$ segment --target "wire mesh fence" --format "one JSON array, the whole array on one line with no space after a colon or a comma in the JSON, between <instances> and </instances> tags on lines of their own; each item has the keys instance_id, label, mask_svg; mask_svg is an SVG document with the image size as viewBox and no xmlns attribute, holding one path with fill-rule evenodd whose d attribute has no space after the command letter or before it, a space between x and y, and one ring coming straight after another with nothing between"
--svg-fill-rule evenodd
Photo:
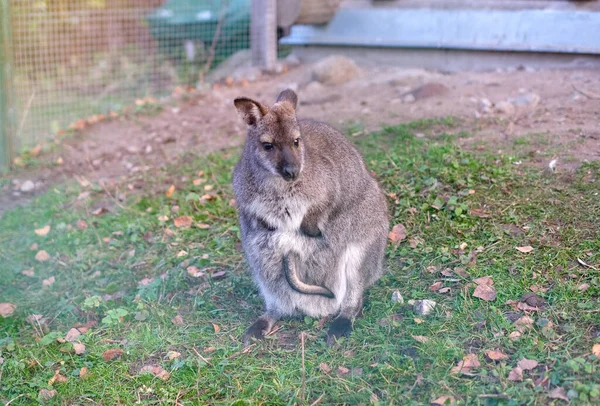
<instances>
[{"instance_id":1,"label":"wire mesh fence","mask_svg":"<svg viewBox=\"0 0 600 406\"><path fill-rule=\"evenodd\" d=\"M4 135L6 146L0 143L0 147L15 152L38 145L42 141L51 139L77 120L95 115L108 115L139 99L148 97L159 98L170 93L178 86L195 86L210 69L229 56L250 46L250 0L0 0L3 7L0 16L2 26L0 44L3 50L0 70L10 73L0 80L0 121L8 135Z\"/></svg>"}]
</instances>

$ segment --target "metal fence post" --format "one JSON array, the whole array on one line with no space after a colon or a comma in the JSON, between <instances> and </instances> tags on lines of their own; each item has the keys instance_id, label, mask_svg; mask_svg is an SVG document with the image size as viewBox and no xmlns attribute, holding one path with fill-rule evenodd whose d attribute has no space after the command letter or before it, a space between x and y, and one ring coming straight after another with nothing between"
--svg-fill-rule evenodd
<instances>
[{"instance_id":1,"label":"metal fence post","mask_svg":"<svg viewBox=\"0 0 600 406\"><path fill-rule=\"evenodd\" d=\"M10 165L12 156L12 139L14 106L11 105L12 99L11 84L12 80L11 65L11 40L10 23L9 0L0 0L0 171L4 171L8 169Z\"/></svg>"},{"instance_id":2,"label":"metal fence post","mask_svg":"<svg viewBox=\"0 0 600 406\"><path fill-rule=\"evenodd\" d=\"M270 71L275 70L277 61L277 12L276 10L277 4L276 0L252 0L251 19L251 44L253 64L260 67L265 70Z\"/></svg>"}]
</instances>

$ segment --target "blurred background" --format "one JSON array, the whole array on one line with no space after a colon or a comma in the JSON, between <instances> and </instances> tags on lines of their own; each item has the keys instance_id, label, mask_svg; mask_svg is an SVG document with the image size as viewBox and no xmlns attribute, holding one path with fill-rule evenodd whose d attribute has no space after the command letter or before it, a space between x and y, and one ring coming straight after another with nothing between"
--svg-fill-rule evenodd
<instances>
[{"instance_id":1,"label":"blurred background","mask_svg":"<svg viewBox=\"0 0 600 406\"><path fill-rule=\"evenodd\" d=\"M312 63L332 54L343 54L362 66L371 67L386 65L405 68L421 68L440 71L481 71L508 68L598 68L597 56L600 52L600 1L536 0L269 0L2 0L0 40L0 167L6 170L22 152L44 147L43 143L117 115L132 103L137 110L151 111L159 101L175 92L202 91L225 79L225 86L254 82L263 73L283 73L301 62Z\"/></svg>"}]
</instances>

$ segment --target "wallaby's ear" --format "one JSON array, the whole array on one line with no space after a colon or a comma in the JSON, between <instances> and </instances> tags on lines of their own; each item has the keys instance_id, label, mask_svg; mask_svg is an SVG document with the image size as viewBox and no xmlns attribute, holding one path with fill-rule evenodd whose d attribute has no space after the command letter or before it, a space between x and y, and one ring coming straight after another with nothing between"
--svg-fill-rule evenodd
<instances>
[{"instance_id":1,"label":"wallaby's ear","mask_svg":"<svg viewBox=\"0 0 600 406\"><path fill-rule=\"evenodd\" d=\"M239 114L246 123L250 126L256 125L261 118L268 113L268 108L260 103L248 98L237 98L234 100L234 104Z\"/></svg>"},{"instance_id":2,"label":"wallaby's ear","mask_svg":"<svg viewBox=\"0 0 600 406\"><path fill-rule=\"evenodd\" d=\"M276 101L276 103L280 103L285 102L289 103L293 108L295 110L296 110L298 99L297 95L294 91L290 89L286 89L280 93Z\"/></svg>"}]
</instances>

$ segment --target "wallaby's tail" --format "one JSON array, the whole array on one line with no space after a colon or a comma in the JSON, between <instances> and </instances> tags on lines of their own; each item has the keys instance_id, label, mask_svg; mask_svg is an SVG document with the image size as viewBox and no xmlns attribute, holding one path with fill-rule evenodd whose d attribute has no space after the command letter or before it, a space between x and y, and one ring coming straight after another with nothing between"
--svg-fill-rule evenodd
<instances>
[{"instance_id":1,"label":"wallaby's tail","mask_svg":"<svg viewBox=\"0 0 600 406\"><path fill-rule=\"evenodd\" d=\"M315 295L319 295L334 299L334 294L328 289L324 287L315 285L310 285L305 283L299 279L297 269L298 255L291 253L289 255L284 257L284 272L289 285L296 291L303 294Z\"/></svg>"}]
</instances>

